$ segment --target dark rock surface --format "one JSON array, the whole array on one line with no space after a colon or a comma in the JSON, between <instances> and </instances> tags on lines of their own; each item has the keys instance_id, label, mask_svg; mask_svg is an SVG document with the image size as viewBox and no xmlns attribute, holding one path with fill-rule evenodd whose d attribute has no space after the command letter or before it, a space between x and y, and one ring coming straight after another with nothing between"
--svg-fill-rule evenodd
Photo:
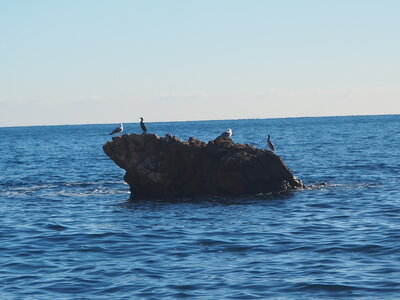
<instances>
[{"instance_id":1,"label":"dark rock surface","mask_svg":"<svg viewBox=\"0 0 400 300\"><path fill-rule=\"evenodd\" d=\"M153 134L128 134L118 137L113 137L112 141L106 143L103 147L104 152L120 167L126 170L124 179L130 186L132 198L155 198L190 197L204 195L236 195L253 194L273 192L304 188L303 184L300 180L296 179L280 157L270 151L259 149L251 145L234 143L230 138L223 138L206 143L191 137L187 143L169 134L163 138Z\"/></svg>"}]
</instances>

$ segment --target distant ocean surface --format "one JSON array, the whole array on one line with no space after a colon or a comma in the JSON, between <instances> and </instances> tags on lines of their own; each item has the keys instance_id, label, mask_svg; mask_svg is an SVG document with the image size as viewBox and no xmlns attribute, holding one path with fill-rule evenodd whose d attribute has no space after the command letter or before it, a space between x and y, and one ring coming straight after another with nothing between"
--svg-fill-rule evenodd
<instances>
[{"instance_id":1,"label":"distant ocean surface","mask_svg":"<svg viewBox=\"0 0 400 300\"><path fill-rule=\"evenodd\" d=\"M269 133L278 153L295 175L307 185L325 183L317 188L287 193L248 196L239 198L214 197L167 202L162 199L151 201L129 201L129 186L123 182L124 172L103 153L101 146L112 138L108 134L119 124L97 125L23 127L0 128L0 299L170 299L186 297L190 299L278 299L345 298L400 299L400 115L375 116L270 119L156 123L147 123L149 132L162 136L169 133L185 140L192 136L204 141L212 139L228 128L233 128L233 141L265 148ZM139 123L124 124L126 133L140 133Z\"/></svg>"}]
</instances>

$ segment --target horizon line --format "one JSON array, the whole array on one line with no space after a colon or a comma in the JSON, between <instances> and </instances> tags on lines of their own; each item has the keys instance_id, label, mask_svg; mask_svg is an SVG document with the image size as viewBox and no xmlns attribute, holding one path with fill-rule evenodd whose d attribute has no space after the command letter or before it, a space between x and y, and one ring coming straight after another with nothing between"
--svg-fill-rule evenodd
<instances>
[{"instance_id":1,"label":"horizon line","mask_svg":"<svg viewBox=\"0 0 400 300\"><path fill-rule=\"evenodd\" d=\"M185 120L159 121L146 121L146 123L171 123L194 122L202 122L225 121L252 120L279 119L290 119L313 118L321 118L344 117L355 117L378 116L393 116L400 115L399 113L390 113L386 114L359 114L337 115L328 115L306 116L291 116L283 117L247 118L238 118L216 119L207 119ZM47 124L25 125L10 125L12 126L6 125L0 125L0 128L29 127L40 127L63 126L78 126L101 125L107 125L123 123L124 124L128 124L130 123L135 124L135 122L111 122L109 123L81 123L59 124Z\"/></svg>"}]
</instances>

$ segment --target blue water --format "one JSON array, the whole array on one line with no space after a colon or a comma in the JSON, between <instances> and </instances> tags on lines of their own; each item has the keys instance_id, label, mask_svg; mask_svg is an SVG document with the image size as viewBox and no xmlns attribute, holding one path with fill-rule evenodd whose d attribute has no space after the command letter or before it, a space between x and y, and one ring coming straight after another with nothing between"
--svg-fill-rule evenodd
<instances>
[{"instance_id":1,"label":"blue water","mask_svg":"<svg viewBox=\"0 0 400 300\"><path fill-rule=\"evenodd\" d=\"M185 297L192 299L234 299L279 298L286 299L333 298L400 298L400 115L387 116L337 117L163 123L147 123L148 131L162 136L169 132L185 140L192 135L206 142L231 127L234 141L265 148L266 134L270 134L279 154L297 177L310 186L321 183L316 188L289 193L229 198L214 197L167 202L162 200L129 202L129 186L123 182L124 171L118 168L102 151L102 145L111 138L107 135L116 125L57 126L0 128L0 299L167 299ZM128 133L140 132L139 124L124 124Z\"/></svg>"}]
</instances>

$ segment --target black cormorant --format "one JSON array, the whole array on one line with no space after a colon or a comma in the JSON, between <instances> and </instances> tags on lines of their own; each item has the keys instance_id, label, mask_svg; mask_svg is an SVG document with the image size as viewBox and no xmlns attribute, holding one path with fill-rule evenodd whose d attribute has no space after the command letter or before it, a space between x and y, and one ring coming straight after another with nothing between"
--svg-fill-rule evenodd
<instances>
[{"instance_id":1,"label":"black cormorant","mask_svg":"<svg viewBox=\"0 0 400 300\"><path fill-rule=\"evenodd\" d=\"M140 125L143 132L143 134L147 134L147 129L143 121L143 118L141 117Z\"/></svg>"},{"instance_id":2,"label":"black cormorant","mask_svg":"<svg viewBox=\"0 0 400 300\"><path fill-rule=\"evenodd\" d=\"M268 135L268 137L267 144L271 151L275 151L275 147L274 146L270 140L270 135Z\"/></svg>"}]
</instances>

